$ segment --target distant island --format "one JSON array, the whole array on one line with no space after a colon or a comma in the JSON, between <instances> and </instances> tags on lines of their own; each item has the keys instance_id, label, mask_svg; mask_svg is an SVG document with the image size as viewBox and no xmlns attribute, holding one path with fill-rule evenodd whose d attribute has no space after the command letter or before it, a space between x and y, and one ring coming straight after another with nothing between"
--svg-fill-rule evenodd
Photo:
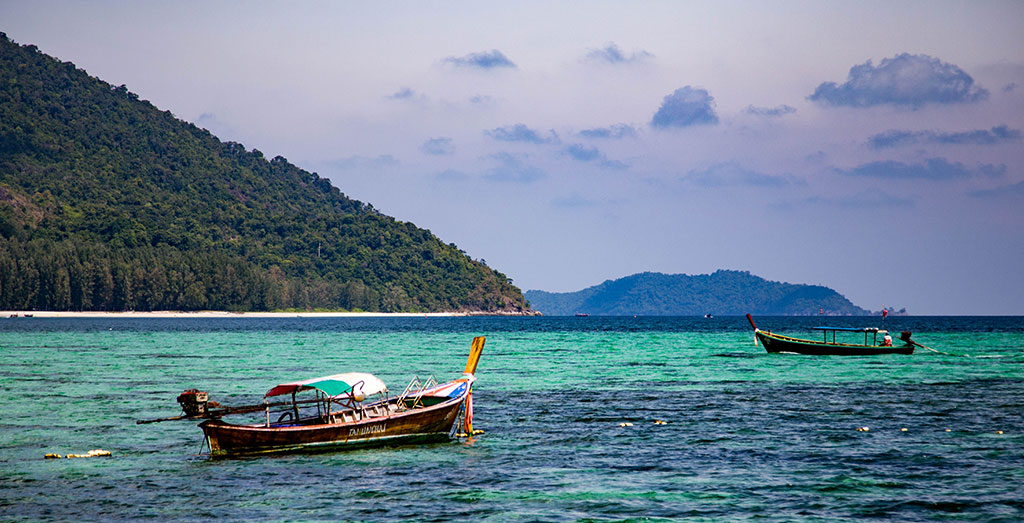
<instances>
[{"instance_id":1,"label":"distant island","mask_svg":"<svg viewBox=\"0 0 1024 523\"><path fill-rule=\"evenodd\" d=\"M529 311L521 291L504 275L422 228L382 214L366 203L348 197L324 178L295 166L281 156L266 159L262 152L217 137L142 100L123 85L113 86L68 63L46 55L33 45L19 45L0 35L0 310L101 311L230 311L323 310L328 311L521 313Z\"/></svg>"},{"instance_id":2,"label":"distant island","mask_svg":"<svg viewBox=\"0 0 1024 523\"><path fill-rule=\"evenodd\" d=\"M873 313L853 304L838 292L824 286L784 283L766 280L745 271L720 270L708 275L669 274L646 272L608 281L576 292L555 293L529 289L525 294L532 308L546 315L562 316L581 315L630 315L669 316L740 315L748 313L759 315L868 315Z\"/></svg>"}]
</instances>

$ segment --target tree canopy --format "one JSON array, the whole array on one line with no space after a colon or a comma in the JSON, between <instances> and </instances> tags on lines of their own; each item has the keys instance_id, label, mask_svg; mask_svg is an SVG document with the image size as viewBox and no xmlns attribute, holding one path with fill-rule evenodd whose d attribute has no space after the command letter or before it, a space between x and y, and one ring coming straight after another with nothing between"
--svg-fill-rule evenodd
<instances>
[{"instance_id":1,"label":"tree canopy","mask_svg":"<svg viewBox=\"0 0 1024 523\"><path fill-rule=\"evenodd\" d=\"M113 86L68 63L49 57L31 45L19 46L0 32L0 309L105 310L241 310L318 309L381 311L521 311L528 308L522 294L507 277L415 225L381 214L368 204L349 198L327 180L293 165L280 155L268 160L260 151L220 140L207 131L160 110L122 86Z\"/></svg>"}]
</instances>

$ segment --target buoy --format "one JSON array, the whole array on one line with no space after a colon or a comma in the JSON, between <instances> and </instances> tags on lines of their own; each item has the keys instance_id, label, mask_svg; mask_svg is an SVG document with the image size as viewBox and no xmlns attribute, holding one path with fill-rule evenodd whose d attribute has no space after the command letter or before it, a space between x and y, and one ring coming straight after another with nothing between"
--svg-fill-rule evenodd
<instances>
[{"instance_id":1,"label":"buoy","mask_svg":"<svg viewBox=\"0 0 1024 523\"><path fill-rule=\"evenodd\" d=\"M909 430L906 428L901 428L900 430L901 432L905 432Z\"/></svg>"},{"instance_id":2,"label":"buoy","mask_svg":"<svg viewBox=\"0 0 1024 523\"><path fill-rule=\"evenodd\" d=\"M945 429L945 432L951 432L951 429Z\"/></svg>"},{"instance_id":3,"label":"buoy","mask_svg":"<svg viewBox=\"0 0 1024 523\"><path fill-rule=\"evenodd\" d=\"M474 435L484 434L485 432L484 430L480 429L476 429L471 433Z\"/></svg>"},{"instance_id":4,"label":"buoy","mask_svg":"<svg viewBox=\"0 0 1024 523\"><path fill-rule=\"evenodd\" d=\"M865 427L858 427L856 430L860 432L867 432L870 430L869 427L863 426Z\"/></svg>"},{"instance_id":5,"label":"buoy","mask_svg":"<svg viewBox=\"0 0 1024 523\"><path fill-rule=\"evenodd\" d=\"M619 423L620 428L621 427L632 427L633 425L633 423L629 422Z\"/></svg>"},{"instance_id":6,"label":"buoy","mask_svg":"<svg viewBox=\"0 0 1024 523\"><path fill-rule=\"evenodd\" d=\"M1003 431L1002 430L998 430L994 433L1002 435L1003 433Z\"/></svg>"},{"instance_id":7,"label":"buoy","mask_svg":"<svg viewBox=\"0 0 1024 523\"><path fill-rule=\"evenodd\" d=\"M656 420L655 419L654 424L659 425L664 425L668 423L662 420Z\"/></svg>"}]
</instances>

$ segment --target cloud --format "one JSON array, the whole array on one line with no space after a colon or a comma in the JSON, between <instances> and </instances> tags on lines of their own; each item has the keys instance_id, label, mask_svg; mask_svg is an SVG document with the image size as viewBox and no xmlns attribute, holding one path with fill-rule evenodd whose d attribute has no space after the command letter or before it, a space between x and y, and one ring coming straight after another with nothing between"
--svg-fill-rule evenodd
<instances>
[{"instance_id":1,"label":"cloud","mask_svg":"<svg viewBox=\"0 0 1024 523\"><path fill-rule=\"evenodd\" d=\"M455 153L455 147L452 138L444 137L426 139L420 150L426 154L433 155L450 155Z\"/></svg>"},{"instance_id":2,"label":"cloud","mask_svg":"<svg viewBox=\"0 0 1024 523\"><path fill-rule=\"evenodd\" d=\"M637 131L633 126L625 124L618 124L607 127L587 129L580 131L578 135L585 138L608 139L615 139L632 138L637 136Z\"/></svg>"},{"instance_id":3,"label":"cloud","mask_svg":"<svg viewBox=\"0 0 1024 523\"><path fill-rule=\"evenodd\" d=\"M613 169L623 169L628 168L628 165L622 162L610 160L597 148L580 144L572 144L565 148L564 152L574 160L586 163L592 162L602 167Z\"/></svg>"},{"instance_id":4,"label":"cloud","mask_svg":"<svg viewBox=\"0 0 1024 523\"><path fill-rule=\"evenodd\" d=\"M758 116L769 117L779 117L788 114L796 113L796 109L788 105L779 105L773 108L761 107L756 107L750 104L745 110L746 113Z\"/></svg>"},{"instance_id":5,"label":"cloud","mask_svg":"<svg viewBox=\"0 0 1024 523\"><path fill-rule=\"evenodd\" d=\"M821 164L827 161L828 155L823 151L819 149L804 156L803 161L814 164Z\"/></svg>"},{"instance_id":6,"label":"cloud","mask_svg":"<svg viewBox=\"0 0 1024 523\"><path fill-rule=\"evenodd\" d=\"M417 94L412 89L407 87L403 87L396 92L392 94L387 96L387 98L397 100L413 99Z\"/></svg>"},{"instance_id":7,"label":"cloud","mask_svg":"<svg viewBox=\"0 0 1024 523\"><path fill-rule=\"evenodd\" d=\"M543 136L538 132L521 123L513 125L501 127L490 130L484 131L486 135L496 140L510 142L520 142L536 144L544 144L559 143L560 141L556 133L551 129L547 136Z\"/></svg>"},{"instance_id":8,"label":"cloud","mask_svg":"<svg viewBox=\"0 0 1024 523\"><path fill-rule=\"evenodd\" d=\"M786 211L809 207L822 207L832 209L838 208L850 210L871 210L901 208L910 208L914 206L913 200L907 198L892 196L881 191L865 191L849 196L828 197L818 196L813 196L799 200L770 203L769 207Z\"/></svg>"},{"instance_id":9,"label":"cloud","mask_svg":"<svg viewBox=\"0 0 1024 523\"><path fill-rule=\"evenodd\" d=\"M988 130L977 130L958 132L891 130L868 137L868 145L874 149L880 149L920 143L950 145L992 145L1021 140L1021 131L1017 129L1012 129L1005 125L1001 125Z\"/></svg>"},{"instance_id":10,"label":"cloud","mask_svg":"<svg viewBox=\"0 0 1024 523\"><path fill-rule=\"evenodd\" d=\"M469 179L470 177L467 173L453 169L447 169L437 173L433 176L439 181L448 182L460 182Z\"/></svg>"},{"instance_id":11,"label":"cloud","mask_svg":"<svg viewBox=\"0 0 1024 523\"><path fill-rule=\"evenodd\" d=\"M490 154L490 158L496 161L498 165L489 170L483 177L490 181L505 183L511 183L528 184L543 179L547 177L546 173L542 170L534 166L524 163L519 157L506 153Z\"/></svg>"},{"instance_id":12,"label":"cloud","mask_svg":"<svg viewBox=\"0 0 1024 523\"><path fill-rule=\"evenodd\" d=\"M973 197L985 199L1005 199L1009 201L1018 202L1024 200L1024 181L1006 185L992 189L973 191L967 194Z\"/></svg>"},{"instance_id":13,"label":"cloud","mask_svg":"<svg viewBox=\"0 0 1024 523\"><path fill-rule=\"evenodd\" d=\"M766 188L777 188L801 185L805 185L804 181L790 174L775 175L756 172L745 169L734 163L729 162L715 165L703 171L692 170L682 177L682 181L705 187L742 186L748 186Z\"/></svg>"},{"instance_id":14,"label":"cloud","mask_svg":"<svg viewBox=\"0 0 1024 523\"><path fill-rule=\"evenodd\" d=\"M986 99L990 92L974 84L973 78L957 66L926 55L912 55L904 53L891 58L883 59L877 68L873 66L871 60L851 68L846 82L841 85L831 82L821 83L807 99L831 106L866 107L889 105L918 108L930 103L939 104L970 103Z\"/></svg>"},{"instance_id":15,"label":"cloud","mask_svg":"<svg viewBox=\"0 0 1024 523\"><path fill-rule=\"evenodd\" d=\"M495 104L495 100L491 96L483 95L475 95L470 97L469 101L472 105L480 107L484 107L491 106Z\"/></svg>"},{"instance_id":16,"label":"cloud","mask_svg":"<svg viewBox=\"0 0 1024 523\"><path fill-rule=\"evenodd\" d=\"M850 176L890 179L922 179L939 181L978 176L1000 177L1008 171L1006 165L1000 165L984 164L975 169L971 169L958 162L949 162L942 158L931 158L920 164L909 164L897 161L880 161L867 163L848 170L838 169L839 173Z\"/></svg>"},{"instance_id":17,"label":"cloud","mask_svg":"<svg viewBox=\"0 0 1024 523\"><path fill-rule=\"evenodd\" d=\"M516 64L511 61L502 53L495 49L487 52L472 53L461 57L448 57L443 60L444 63L452 64L457 67L462 67L489 70L489 69L508 68L517 68Z\"/></svg>"},{"instance_id":18,"label":"cloud","mask_svg":"<svg viewBox=\"0 0 1024 523\"><path fill-rule=\"evenodd\" d=\"M587 162L603 158L603 154L595 147L591 147L579 144L572 144L566 148L566 152L569 156L578 161Z\"/></svg>"},{"instance_id":19,"label":"cloud","mask_svg":"<svg viewBox=\"0 0 1024 523\"><path fill-rule=\"evenodd\" d=\"M1002 91L1008 93L1009 93L1015 90L1018 86L1018 84L1014 82L1011 82L1003 87Z\"/></svg>"},{"instance_id":20,"label":"cloud","mask_svg":"<svg viewBox=\"0 0 1024 523\"><path fill-rule=\"evenodd\" d=\"M628 56L623 53L615 43L609 43L604 48L598 49L592 49L586 54L585 61L616 65L623 64L639 63L653 57L653 55L643 50L629 54Z\"/></svg>"},{"instance_id":21,"label":"cloud","mask_svg":"<svg viewBox=\"0 0 1024 523\"><path fill-rule=\"evenodd\" d=\"M714 99L706 90L686 86L678 89L664 98L661 106L652 118L651 125L657 128L667 128L671 127L680 128L705 124L718 124L718 118L713 109Z\"/></svg>"}]
</instances>

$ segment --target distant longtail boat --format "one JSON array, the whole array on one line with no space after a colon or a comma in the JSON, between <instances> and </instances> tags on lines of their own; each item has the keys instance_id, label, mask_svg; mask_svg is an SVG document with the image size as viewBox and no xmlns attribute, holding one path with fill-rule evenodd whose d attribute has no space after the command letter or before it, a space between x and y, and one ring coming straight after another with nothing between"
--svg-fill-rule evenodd
<instances>
[{"instance_id":1,"label":"distant longtail boat","mask_svg":"<svg viewBox=\"0 0 1024 523\"><path fill-rule=\"evenodd\" d=\"M910 339L911 332L903 331L900 337L903 343L894 345L888 335L888 331L877 328L815 327L814 330L823 331L823 339L819 341L797 338L775 334L770 331L764 331L757 328L750 314L746 314L747 318L754 330L756 341L760 342L769 353L792 353L810 355L862 355L885 354L912 354L916 346L921 346ZM836 332L864 333L864 344L837 342ZM872 339L869 344L869 333Z\"/></svg>"}]
</instances>

